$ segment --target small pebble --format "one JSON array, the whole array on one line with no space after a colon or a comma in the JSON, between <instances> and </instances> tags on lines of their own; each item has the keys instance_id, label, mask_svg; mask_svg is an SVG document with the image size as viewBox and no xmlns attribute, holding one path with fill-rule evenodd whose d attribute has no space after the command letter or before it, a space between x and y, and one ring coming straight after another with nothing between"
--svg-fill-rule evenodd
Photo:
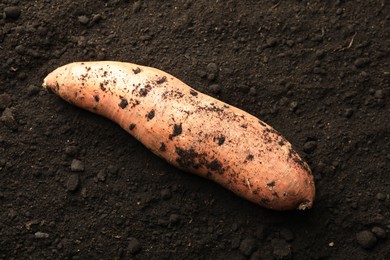
<instances>
[{"instance_id":1,"label":"small pebble","mask_svg":"<svg viewBox=\"0 0 390 260\"><path fill-rule=\"evenodd\" d=\"M219 94L221 92L221 88L219 84L213 84L208 88L210 88L210 92L215 94Z\"/></svg>"},{"instance_id":2,"label":"small pebble","mask_svg":"<svg viewBox=\"0 0 390 260\"><path fill-rule=\"evenodd\" d=\"M252 254L256 249L256 243L255 239L249 238L245 238L240 244L239 250L245 255L248 256Z\"/></svg>"},{"instance_id":3,"label":"small pebble","mask_svg":"<svg viewBox=\"0 0 390 260\"><path fill-rule=\"evenodd\" d=\"M19 7L15 6L10 6L12 7L8 7L4 8L4 12L6 20L7 19L11 19L15 20L19 18L21 14L21 9Z\"/></svg>"},{"instance_id":4,"label":"small pebble","mask_svg":"<svg viewBox=\"0 0 390 260\"><path fill-rule=\"evenodd\" d=\"M92 18L92 23L95 24L102 20L103 19L102 15L98 14L95 14Z\"/></svg>"},{"instance_id":5,"label":"small pebble","mask_svg":"<svg viewBox=\"0 0 390 260\"><path fill-rule=\"evenodd\" d=\"M170 189L166 188L167 189L163 189L160 191L160 195L162 199L167 200L171 198L171 193Z\"/></svg>"},{"instance_id":6,"label":"small pebble","mask_svg":"<svg viewBox=\"0 0 390 260\"><path fill-rule=\"evenodd\" d=\"M87 16L83 15L78 17L78 21L83 25L87 25L89 22L89 18Z\"/></svg>"},{"instance_id":7,"label":"small pebble","mask_svg":"<svg viewBox=\"0 0 390 260\"><path fill-rule=\"evenodd\" d=\"M310 153L314 152L317 146L317 143L314 141L309 141L305 143L303 147L304 152L306 153Z\"/></svg>"},{"instance_id":8,"label":"small pebble","mask_svg":"<svg viewBox=\"0 0 390 260\"><path fill-rule=\"evenodd\" d=\"M338 15L341 15L343 13L343 9L342 8L338 8L336 11L337 16Z\"/></svg>"},{"instance_id":9,"label":"small pebble","mask_svg":"<svg viewBox=\"0 0 390 260\"><path fill-rule=\"evenodd\" d=\"M137 253L141 250L141 245L139 241L137 240L139 239L133 238L129 238L128 248L127 246L128 251L132 254L136 254Z\"/></svg>"},{"instance_id":10,"label":"small pebble","mask_svg":"<svg viewBox=\"0 0 390 260\"><path fill-rule=\"evenodd\" d=\"M294 112L294 110L295 112L298 107L298 102L294 101L290 103L290 110Z\"/></svg>"},{"instance_id":11,"label":"small pebble","mask_svg":"<svg viewBox=\"0 0 390 260\"><path fill-rule=\"evenodd\" d=\"M66 185L67 190L71 192L76 191L79 185L79 175L77 173L73 173L69 175Z\"/></svg>"},{"instance_id":12,"label":"small pebble","mask_svg":"<svg viewBox=\"0 0 390 260\"><path fill-rule=\"evenodd\" d=\"M386 232L383 228L376 226L377 227L373 227L371 230L373 234L374 233L375 236L382 239L386 238Z\"/></svg>"},{"instance_id":13,"label":"small pebble","mask_svg":"<svg viewBox=\"0 0 390 260\"><path fill-rule=\"evenodd\" d=\"M376 245L377 239L371 231L366 230L358 233L357 232L356 239L357 241L360 246L365 249L370 249L374 247Z\"/></svg>"},{"instance_id":14,"label":"small pebble","mask_svg":"<svg viewBox=\"0 0 390 260\"><path fill-rule=\"evenodd\" d=\"M71 163L71 171L74 172L80 172L84 171L84 166L83 162L77 159L73 159Z\"/></svg>"},{"instance_id":15,"label":"small pebble","mask_svg":"<svg viewBox=\"0 0 390 260\"><path fill-rule=\"evenodd\" d=\"M9 94L5 93L4 93L0 95L0 111L1 111L8 107L11 103L11 96Z\"/></svg>"},{"instance_id":16,"label":"small pebble","mask_svg":"<svg viewBox=\"0 0 390 260\"><path fill-rule=\"evenodd\" d=\"M34 235L34 237L40 239L44 239L49 237L49 234L48 233L40 232L36 232Z\"/></svg>"}]
</instances>

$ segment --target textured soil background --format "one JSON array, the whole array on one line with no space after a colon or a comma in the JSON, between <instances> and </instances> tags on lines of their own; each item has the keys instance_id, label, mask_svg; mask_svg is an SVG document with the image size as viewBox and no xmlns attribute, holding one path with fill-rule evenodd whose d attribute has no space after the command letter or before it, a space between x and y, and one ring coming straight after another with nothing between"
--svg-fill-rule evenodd
<instances>
[{"instance_id":1,"label":"textured soil background","mask_svg":"<svg viewBox=\"0 0 390 260\"><path fill-rule=\"evenodd\" d=\"M390 259L390 187L389 96L390 6L386 1L206 1L103 1L39 0L33 1L1 0L0 6L0 259L299 259ZM175 169L154 155L115 124L98 116L74 107L42 89L40 84L47 73L59 66L73 61L102 59L126 61L159 68L171 73L198 90L241 108L262 119L284 134L311 166L316 180L317 196L314 208L304 212L274 212L245 201L210 181Z\"/></svg>"}]
</instances>

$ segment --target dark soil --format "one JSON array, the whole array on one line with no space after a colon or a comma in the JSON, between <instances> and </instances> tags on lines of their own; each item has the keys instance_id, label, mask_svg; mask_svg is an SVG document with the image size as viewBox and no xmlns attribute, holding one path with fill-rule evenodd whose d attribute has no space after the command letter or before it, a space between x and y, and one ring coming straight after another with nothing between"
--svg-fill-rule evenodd
<instances>
[{"instance_id":1,"label":"dark soil","mask_svg":"<svg viewBox=\"0 0 390 260\"><path fill-rule=\"evenodd\" d=\"M390 171L390 118L389 114L390 78L390 6L385 0L369 1L227 1L217 0L139 1L1 0L0 8L0 259L292 259L390 259ZM113 122L75 107L40 88L43 78L56 67L74 61L103 59L126 61L159 68L176 76L194 88L245 110L267 122L284 135L311 166L316 179L317 197L313 209L303 212L277 212L265 209L244 200L208 180L182 172L155 156Z\"/></svg>"}]
</instances>

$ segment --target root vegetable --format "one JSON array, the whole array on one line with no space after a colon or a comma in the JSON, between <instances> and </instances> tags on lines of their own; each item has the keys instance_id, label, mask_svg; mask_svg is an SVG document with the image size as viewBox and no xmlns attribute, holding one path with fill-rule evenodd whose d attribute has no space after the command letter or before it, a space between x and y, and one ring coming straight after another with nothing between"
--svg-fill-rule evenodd
<instances>
[{"instance_id":1,"label":"root vegetable","mask_svg":"<svg viewBox=\"0 0 390 260\"><path fill-rule=\"evenodd\" d=\"M315 189L312 173L308 166L293 149L290 143L273 128L257 118L244 111L195 90L170 74L154 68L134 64L108 61L80 62L68 64L53 71L45 78L43 86L49 89L70 103L113 120L154 153L176 167L212 180L242 197L267 208L278 210L307 209L311 207L314 199Z\"/></svg>"}]
</instances>

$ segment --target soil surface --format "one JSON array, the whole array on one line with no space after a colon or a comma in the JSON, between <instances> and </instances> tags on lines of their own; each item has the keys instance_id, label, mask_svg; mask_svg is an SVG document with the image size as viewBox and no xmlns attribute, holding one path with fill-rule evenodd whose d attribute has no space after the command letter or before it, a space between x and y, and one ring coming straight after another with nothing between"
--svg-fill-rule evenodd
<instances>
[{"instance_id":1,"label":"soil surface","mask_svg":"<svg viewBox=\"0 0 390 260\"><path fill-rule=\"evenodd\" d=\"M389 114L390 78L390 6L385 0L369 1L227 1L213 0L141 1L1 0L0 5L0 224L0 259L359 259L390 259L389 231L390 227L390 118ZM178 170L153 154L113 122L73 106L41 88L43 77L59 66L73 61L105 59L131 62L159 68L174 75L196 89L242 109L262 119L283 134L310 165L316 180L317 194L314 208L306 211L275 212L246 201L210 181Z\"/></svg>"}]
</instances>

